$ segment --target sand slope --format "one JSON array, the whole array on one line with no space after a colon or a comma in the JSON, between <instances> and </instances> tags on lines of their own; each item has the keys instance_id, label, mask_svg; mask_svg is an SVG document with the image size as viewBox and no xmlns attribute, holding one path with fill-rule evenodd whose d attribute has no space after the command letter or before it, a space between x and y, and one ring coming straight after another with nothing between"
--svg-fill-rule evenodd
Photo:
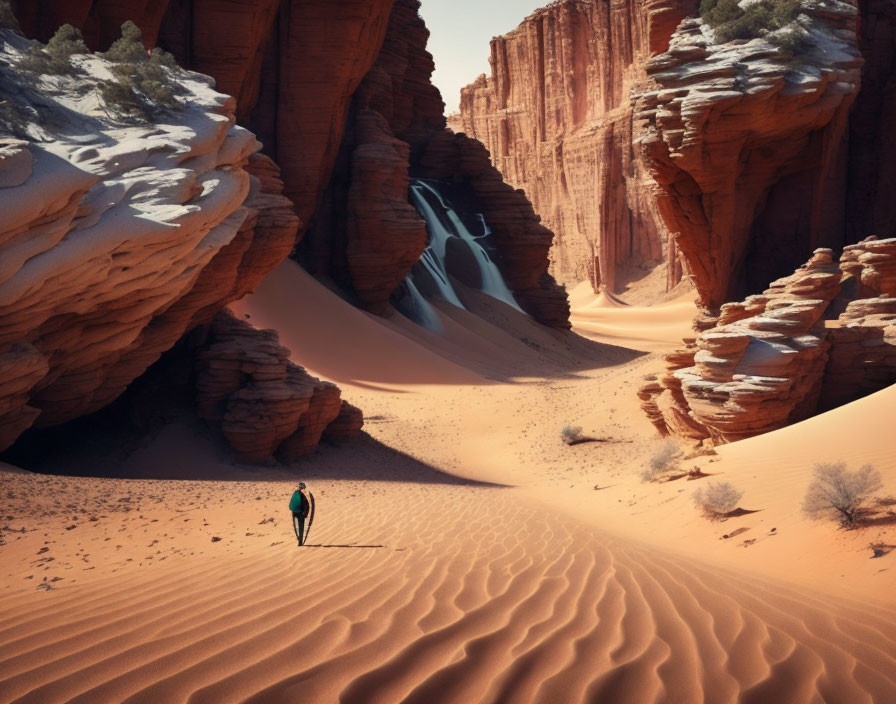
<instances>
[{"instance_id":1,"label":"sand slope","mask_svg":"<svg viewBox=\"0 0 896 704\"><path fill-rule=\"evenodd\" d=\"M292 266L283 267L237 308L258 325L276 326L297 361L344 384L347 398L366 409L369 436L353 447L326 448L296 466L245 467L231 461L216 437L190 418L177 418L133 454L93 463L133 479L58 478L0 471L0 495L7 496L0 554L0 702L462 702L875 703L896 702L896 554L872 561L866 545L872 538L896 543L892 525L848 533L803 519L797 510L814 461L827 456L877 464L896 492L896 459L887 424L893 388L815 419L692 462L744 489L744 506L759 511L718 525L701 519L688 499L696 483L643 484L636 475L656 443L632 393L640 377L661 365L661 355L642 351L676 343L644 325L655 318L680 326L678 303L650 309L618 307L620 338L629 349L533 331L498 306L489 324L446 309L444 341L394 318L384 323L355 310ZM297 476L308 481L320 508L308 548L295 547L285 505ZM601 441L569 447L560 441L559 429L570 421ZM56 468L76 472L86 461L69 453L54 459ZM527 337L521 345L500 328ZM606 300L594 310L618 308Z\"/></svg>"},{"instance_id":2,"label":"sand slope","mask_svg":"<svg viewBox=\"0 0 896 704\"><path fill-rule=\"evenodd\" d=\"M659 552L609 540L574 521L541 513L506 489L402 484L375 495L370 484L356 487L360 495L326 489L324 506L339 501L341 510L321 522L310 547L299 551L276 545L235 554L207 555L168 568L51 592L16 594L0 598L1 701L43 702L162 701L219 702L255 701L432 702L738 702L887 702L896 697L893 662L896 645L896 613L820 597L664 557ZM265 485L265 500L273 500L281 486Z\"/></svg>"}]
</instances>

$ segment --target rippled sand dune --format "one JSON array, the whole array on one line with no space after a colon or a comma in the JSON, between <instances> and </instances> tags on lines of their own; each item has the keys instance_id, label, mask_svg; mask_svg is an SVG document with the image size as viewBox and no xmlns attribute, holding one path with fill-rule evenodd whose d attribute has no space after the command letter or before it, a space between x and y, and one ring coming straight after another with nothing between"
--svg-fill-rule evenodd
<instances>
[{"instance_id":1,"label":"rippled sand dune","mask_svg":"<svg viewBox=\"0 0 896 704\"><path fill-rule=\"evenodd\" d=\"M1 700L27 702L183 701L198 702L651 702L886 702L896 700L896 611L829 598L671 558L647 547L613 540L577 522L541 512L506 489L465 486L402 484L370 499L347 501L352 510L323 520L306 550L265 548L240 556L204 557L146 574L137 573L53 592L8 595L0 601Z\"/></svg>"},{"instance_id":2,"label":"rippled sand dune","mask_svg":"<svg viewBox=\"0 0 896 704\"><path fill-rule=\"evenodd\" d=\"M752 513L718 524L702 520L688 499L695 483L642 484L637 475L656 442L633 393L637 380L662 358L642 352L662 343L655 329L609 345L542 332L507 314L515 338L486 325L444 343L394 320L383 323L355 311L288 265L237 310L258 324L276 326L299 362L345 385L347 398L366 409L369 436L352 446L325 449L294 467L236 465L212 433L195 421L179 417L123 460L59 455L53 469L71 473L113 467L121 479L24 475L0 466L0 495L5 497L0 553L0 702L159 702L530 703L888 704L896 701L896 553L870 560L869 539L896 544L893 526L846 532L802 518L798 507L814 461L834 453L879 466L889 492L896 490L896 450L881 428L892 395L878 395L792 428L694 460L703 470L738 484ZM285 505L297 476L306 480L317 498L318 513L308 547L296 547ZM681 324L682 302L654 312L588 304L592 322L637 332L639 322L668 314L670 329ZM600 441L569 447L560 442L559 427L573 420ZM281 302L314 295L321 305L295 310L295 329ZM351 330L363 328L368 356L359 355ZM319 322L320 339L301 337ZM845 426L854 429L836 442L830 437Z\"/></svg>"}]
</instances>

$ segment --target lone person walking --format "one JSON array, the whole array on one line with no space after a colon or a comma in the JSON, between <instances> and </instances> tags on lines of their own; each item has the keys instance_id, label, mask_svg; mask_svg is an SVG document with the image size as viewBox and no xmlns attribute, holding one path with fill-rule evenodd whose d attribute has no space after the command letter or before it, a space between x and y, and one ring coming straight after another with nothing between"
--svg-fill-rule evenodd
<instances>
[{"instance_id":1,"label":"lone person walking","mask_svg":"<svg viewBox=\"0 0 896 704\"><path fill-rule=\"evenodd\" d=\"M300 482L289 503L289 508L292 514L293 525L299 546L303 545L304 541L304 523L310 509L310 504L308 496L306 493L306 486L304 482Z\"/></svg>"}]
</instances>

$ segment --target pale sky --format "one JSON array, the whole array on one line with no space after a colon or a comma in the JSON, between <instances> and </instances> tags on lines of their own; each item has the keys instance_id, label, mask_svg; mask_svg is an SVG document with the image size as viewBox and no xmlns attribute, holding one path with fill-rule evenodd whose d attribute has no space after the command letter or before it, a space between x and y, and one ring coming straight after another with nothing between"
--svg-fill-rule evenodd
<instances>
[{"instance_id":1,"label":"pale sky","mask_svg":"<svg viewBox=\"0 0 896 704\"><path fill-rule=\"evenodd\" d=\"M436 69L432 80L440 90L446 105L446 113L458 111L460 88L470 83L482 73L489 73L489 43L492 37L504 34L516 28L526 16L538 8L549 4L550 0L423 0L420 11L431 33L427 49L434 56Z\"/></svg>"}]
</instances>

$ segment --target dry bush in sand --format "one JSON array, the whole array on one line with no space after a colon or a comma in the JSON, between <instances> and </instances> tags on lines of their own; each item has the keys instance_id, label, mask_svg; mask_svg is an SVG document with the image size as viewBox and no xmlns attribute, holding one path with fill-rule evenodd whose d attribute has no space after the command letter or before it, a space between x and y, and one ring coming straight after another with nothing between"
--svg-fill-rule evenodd
<instances>
[{"instance_id":1,"label":"dry bush in sand","mask_svg":"<svg viewBox=\"0 0 896 704\"><path fill-rule=\"evenodd\" d=\"M18 62L18 67L22 70L37 74L58 75L67 75L72 76L81 72L70 60L76 55L89 53L89 49L84 42L80 30L66 23L60 27L45 47L39 42L32 42L22 59Z\"/></svg>"},{"instance_id":2,"label":"dry bush in sand","mask_svg":"<svg viewBox=\"0 0 896 704\"><path fill-rule=\"evenodd\" d=\"M692 497L695 503L701 510L704 516L710 519L717 520L734 510L744 494L728 482L710 482L709 484L694 491Z\"/></svg>"},{"instance_id":3,"label":"dry bush in sand","mask_svg":"<svg viewBox=\"0 0 896 704\"><path fill-rule=\"evenodd\" d=\"M858 512L872 496L876 492L882 488L882 480L880 472L870 465L865 465L855 472L848 471L844 462L835 463L819 463L814 466L814 480L809 486L802 507L804 514L816 519L830 518L839 520L842 526L850 528L855 526Z\"/></svg>"},{"instance_id":4,"label":"dry bush in sand","mask_svg":"<svg viewBox=\"0 0 896 704\"><path fill-rule=\"evenodd\" d=\"M0 29L5 29L14 31L16 33L21 35L21 29L17 19L11 7L10 0L0 0Z\"/></svg>"},{"instance_id":5,"label":"dry bush in sand","mask_svg":"<svg viewBox=\"0 0 896 704\"><path fill-rule=\"evenodd\" d=\"M566 444L570 445L574 444L582 439L582 428L578 426L565 425L561 431L561 435L562 439Z\"/></svg>"},{"instance_id":6,"label":"dry bush in sand","mask_svg":"<svg viewBox=\"0 0 896 704\"><path fill-rule=\"evenodd\" d=\"M642 471L640 476L643 481L652 481L656 479L658 475L675 468L681 455L681 448L678 442L672 438L665 438L659 445L651 457L648 463L648 467Z\"/></svg>"}]
</instances>

